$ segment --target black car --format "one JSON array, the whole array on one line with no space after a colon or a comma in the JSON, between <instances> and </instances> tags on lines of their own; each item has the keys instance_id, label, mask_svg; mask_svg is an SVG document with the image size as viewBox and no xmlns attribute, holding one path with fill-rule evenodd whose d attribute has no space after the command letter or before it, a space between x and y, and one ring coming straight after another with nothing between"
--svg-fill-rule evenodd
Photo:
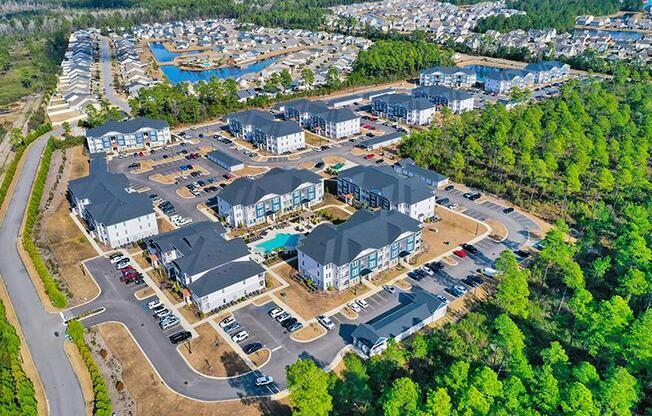
<instances>
[{"instance_id":1,"label":"black car","mask_svg":"<svg viewBox=\"0 0 652 416\"><path fill-rule=\"evenodd\" d=\"M438 200L437 199L437 203L441 205L445 205L449 203L450 202L449 198L442 198Z\"/></svg>"},{"instance_id":2,"label":"black car","mask_svg":"<svg viewBox=\"0 0 652 416\"><path fill-rule=\"evenodd\" d=\"M379 159L374 163L379 164L380 164L384 162L384 159Z\"/></svg>"},{"instance_id":3,"label":"black car","mask_svg":"<svg viewBox=\"0 0 652 416\"><path fill-rule=\"evenodd\" d=\"M463 249L471 254L475 254L475 255L479 254L479 250L472 245L470 244L465 244L467 243L461 245L461 246Z\"/></svg>"},{"instance_id":4,"label":"black car","mask_svg":"<svg viewBox=\"0 0 652 416\"><path fill-rule=\"evenodd\" d=\"M171 343L174 344L178 344L187 340L191 338L192 336L191 332L187 331L182 331L169 336L169 338Z\"/></svg>"},{"instance_id":5,"label":"black car","mask_svg":"<svg viewBox=\"0 0 652 416\"><path fill-rule=\"evenodd\" d=\"M468 279L474 282L478 285L482 285L484 283L484 279L478 275L474 275L476 274L472 275L468 275L467 278Z\"/></svg>"},{"instance_id":6,"label":"black car","mask_svg":"<svg viewBox=\"0 0 652 416\"><path fill-rule=\"evenodd\" d=\"M508 207L503 209L503 213L508 214L514 212L514 208L510 207Z\"/></svg>"},{"instance_id":7,"label":"black car","mask_svg":"<svg viewBox=\"0 0 652 416\"><path fill-rule=\"evenodd\" d=\"M468 286L474 288L480 285L468 277L464 279L462 279L462 283L463 283Z\"/></svg>"},{"instance_id":8,"label":"black car","mask_svg":"<svg viewBox=\"0 0 652 416\"><path fill-rule=\"evenodd\" d=\"M222 141L224 144L228 144L226 145L233 143L230 139L225 139Z\"/></svg>"},{"instance_id":9,"label":"black car","mask_svg":"<svg viewBox=\"0 0 652 416\"><path fill-rule=\"evenodd\" d=\"M320 169L324 167L325 166L324 162L320 162L316 163L314 167L318 169Z\"/></svg>"},{"instance_id":10,"label":"black car","mask_svg":"<svg viewBox=\"0 0 652 416\"><path fill-rule=\"evenodd\" d=\"M251 354L261 349L264 346L260 343L256 342L257 343L252 343L247 345L243 347L243 351L247 354Z\"/></svg>"},{"instance_id":11,"label":"black car","mask_svg":"<svg viewBox=\"0 0 652 416\"><path fill-rule=\"evenodd\" d=\"M285 328L287 328L299 321L295 318L290 318L285 320L280 324Z\"/></svg>"},{"instance_id":12,"label":"black car","mask_svg":"<svg viewBox=\"0 0 652 416\"><path fill-rule=\"evenodd\" d=\"M527 251L519 249L514 251L513 253L517 256L523 259L529 258L531 255L531 253Z\"/></svg>"},{"instance_id":13,"label":"black car","mask_svg":"<svg viewBox=\"0 0 652 416\"><path fill-rule=\"evenodd\" d=\"M434 272L438 272L438 271L443 269L444 268L444 264L442 262L438 261L439 262L433 262L426 265L426 267L427 267Z\"/></svg>"},{"instance_id":14,"label":"black car","mask_svg":"<svg viewBox=\"0 0 652 416\"><path fill-rule=\"evenodd\" d=\"M446 186L445 189L444 187L445 191L451 191L455 189L453 185L448 185L450 186Z\"/></svg>"},{"instance_id":15,"label":"black car","mask_svg":"<svg viewBox=\"0 0 652 416\"><path fill-rule=\"evenodd\" d=\"M471 199L469 200L474 201L478 199L482 196L480 193L475 193L471 195L468 199Z\"/></svg>"}]
</instances>

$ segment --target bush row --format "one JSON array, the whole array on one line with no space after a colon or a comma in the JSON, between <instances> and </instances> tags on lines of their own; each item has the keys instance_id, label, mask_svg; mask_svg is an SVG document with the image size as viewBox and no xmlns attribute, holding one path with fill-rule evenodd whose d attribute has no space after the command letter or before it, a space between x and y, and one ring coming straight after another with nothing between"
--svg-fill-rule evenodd
<instances>
[{"instance_id":1,"label":"bush row","mask_svg":"<svg viewBox=\"0 0 652 416\"><path fill-rule=\"evenodd\" d=\"M90 350L84 338L84 327L82 323L76 320L68 322L67 332L78 349L83 360L90 374L93 386L94 396L94 403L93 416L110 416L112 412L111 403L108 394L108 389L105 381L101 374L99 369L93 358Z\"/></svg>"},{"instance_id":2,"label":"bush row","mask_svg":"<svg viewBox=\"0 0 652 416\"><path fill-rule=\"evenodd\" d=\"M14 327L10 324L6 317L6 309L0 300L0 384L2 387L2 393L0 399L0 414L5 415L37 416L37 403L33 383L26 375L22 366L22 359L20 355L20 348L21 342Z\"/></svg>"},{"instance_id":3,"label":"bush row","mask_svg":"<svg viewBox=\"0 0 652 416\"><path fill-rule=\"evenodd\" d=\"M25 227L23 235L23 246L30 257L35 268L44 285L46 293L54 306L61 308L67 306L67 298L60 289L56 281L50 272L38 249L34 240L34 226L39 219L40 211L40 203L44 190L50 163L55 145L54 139L50 138L43 153L41 163L34 182L29 202L27 207Z\"/></svg>"}]
</instances>

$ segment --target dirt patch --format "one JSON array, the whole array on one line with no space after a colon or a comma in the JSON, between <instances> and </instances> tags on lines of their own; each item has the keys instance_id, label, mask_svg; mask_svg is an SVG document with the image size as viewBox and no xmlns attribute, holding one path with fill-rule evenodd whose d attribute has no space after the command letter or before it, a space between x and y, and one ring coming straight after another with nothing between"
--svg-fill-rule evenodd
<instances>
[{"instance_id":1,"label":"dirt patch","mask_svg":"<svg viewBox=\"0 0 652 416\"><path fill-rule=\"evenodd\" d=\"M322 137L310 132L305 132L305 142L310 145L317 147L330 143L330 141Z\"/></svg>"},{"instance_id":2,"label":"dirt patch","mask_svg":"<svg viewBox=\"0 0 652 416\"><path fill-rule=\"evenodd\" d=\"M209 376L218 377L229 377L250 372L249 368L241 358L209 323L205 323L195 328L199 335L190 341L190 349L185 344L178 347L178 350L193 368L198 371Z\"/></svg>"},{"instance_id":3,"label":"dirt patch","mask_svg":"<svg viewBox=\"0 0 652 416\"><path fill-rule=\"evenodd\" d=\"M459 264L457 261L450 256L447 256L442 258L442 261L447 264L453 266L455 266Z\"/></svg>"},{"instance_id":4,"label":"dirt patch","mask_svg":"<svg viewBox=\"0 0 652 416\"><path fill-rule=\"evenodd\" d=\"M139 252L131 255L131 256L134 260L142 269L146 269L150 267L151 265L149 261L149 257L146 255L144 251Z\"/></svg>"},{"instance_id":5,"label":"dirt patch","mask_svg":"<svg viewBox=\"0 0 652 416\"><path fill-rule=\"evenodd\" d=\"M252 301L253 304L257 306L261 306L267 303L272 301L272 298L268 296L264 296Z\"/></svg>"},{"instance_id":6,"label":"dirt patch","mask_svg":"<svg viewBox=\"0 0 652 416\"><path fill-rule=\"evenodd\" d=\"M508 231L503 223L493 218L490 218L484 221L493 229L492 230L489 236L494 239L500 241L504 240L508 236Z\"/></svg>"},{"instance_id":7,"label":"dirt patch","mask_svg":"<svg viewBox=\"0 0 652 416\"><path fill-rule=\"evenodd\" d=\"M328 220L336 222L342 222L349 218L352 214L344 209L337 206L333 206L331 207L327 207L317 212L323 214Z\"/></svg>"},{"instance_id":8,"label":"dirt patch","mask_svg":"<svg viewBox=\"0 0 652 416\"><path fill-rule=\"evenodd\" d=\"M356 147L351 149L351 154L357 156L366 155L364 154L370 153L364 149L361 149Z\"/></svg>"},{"instance_id":9,"label":"dirt patch","mask_svg":"<svg viewBox=\"0 0 652 416\"><path fill-rule=\"evenodd\" d=\"M289 286L279 290L275 294L278 298L284 302L305 320L309 320L328 311L348 302L363 293L370 289L363 285L357 285L356 287L340 291L310 291L304 284L293 277L296 272L296 259L289 262L283 262L273 269L289 284Z\"/></svg>"},{"instance_id":10,"label":"dirt patch","mask_svg":"<svg viewBox=\"0 0 652 416\"><path fill-rule=\"evenodd\" d=\"M296 332L291 335L291 338L297 341L301 341L305 342L313 340L325 334L326 330L322 325L313 322L307 326Z\"/></svg>"},{"instance_id":11,"label":"dirt patch","mask_svg":"<svg viewBox=\"0 0 652 416\"><path fill-rule=\"evenodd\" d=\"M150 174L149 179L156 182L167 185L174 184L175 180L175 174L163 175L159 173L155 174L151 175Z\"/></svg>"},{"instance_id":12,"label":"dirt patch","mask_svg":"<svg viewBox=\"0 0 652 416\"><path fill-rule=\"evenodd\" d=\"M260 167L249 166L245 166L244 168L238 171L237 172L237 176L254 176L267 171L269 170L268 168Z\"/></svg>"},{"instance_id":13,"label":"dirt patch","mask_svg":"<svg viewBox=\"0 0 652 416\"><path fill-rule=\"evenodd\" d=\"M138 300L142 300L148 298L152 296L156 293L153 288L147 287L136 292L134 295Z\"/></svg>"},{"instance_id":14,"label":"dirt patch","mask_svg":"<svg viewBox=\"0 0 652 416\"><path fill-rule=\"evenodd\" d=\"M92 382L90 375L77 347L71 342L65 340L64 345L64 349L70 361L74 371L81 386L86 410L86 415L90 416L93 412L94 394Z\"/></svg>"},{"instance_id":15,"label":"dirt patch","mask_svg":"<svg viewBox=\"0 0 652 416\"><path fill-rule=\"evenodd\" d=\"M186 305L178 309L178 310L181 314L190 324L194 324L202 319L198 314L197 312L197 308L193 305Z\"/></svg>"},{"instance_id":16,"label":"dirt patch","mask_svg":"<svg viewBox=\"0 0 652 416\"><path fill-rule=\"evenodd\" d=\"M249 359L253 362L256 367L259 368L268 362L268 361L271 356L271 350L267 348L262 348L264 349L259 350L254 353L249 355Z\"/></svg>"},{"instance_id":17,"label":"dirt patch","mask_svg":"<svg viewBox=\"0 0 652 416\"><path fill-rule=\"evenodd\" d=\"M181 187L176 190L177 195L181 196L183 198L188 199L192 199L196 197L191 193L189 189L185 187Z\"/></svg>"},{"instance_id":18,"label":"dirt patch","mask_svg":"<svg viewBox=\"0 0 652 416\"><path fill-rule=\"evenodd\" d=\"M323 158L325 164L331 165L339 163L346 163L346 159L340 156L327 156Z\"/></svg>"},{"instance_id":19,"label":"dirt patch","mask_svg":"<svg viewBox=\"0 0 652 416\"><path fill-rule=\"evenodd\" d=\"M407 270L403 265L399 264L398 265L390 269L382 271L378 273L371 275L370 280L371 283L377 286L380 286L389 282L393 280L399 276L404 274Z\"/></svg>"},{"instance_id":20,"label":"dirt patch","mask_svg":"<svg viewBox=\"0 0 652 416\"><path fill-rule=\"evenodd\" d=\"M354 311L348 307L346 307L341 310L342 314L348 318L348 319L353 320L357 319L359 315Z\"/></svg>"},{"instance_id":21,"label":"dirt patch","mask_svg":"<svg viewBox=\"0 0 652 416\"><path fill-rule=\"evenodd\" d=\"M158 217L157 219L157 223L159 231L159 234L174 230L175 228L172 223L167 220L167 219L162 217Z\"/></svg>"},{"instance_id":22,"label":"dirt patch","mask_svg":"<svg viewBox=\"0 0 652 416\"><path fill-rule=\"evenodd\" d=\"M395 282L394 283L396 286L404 290L410 290L412 287L412 285L408 283L407 283L405 279L402 279Z\"/></svg>"},{"instance_id":23,"label":"dirt patch","mask_svg":"<svg viewBox=\"0 0 652 416\"><path fill-rule=\"evenodd\" d=\"M323 199L323 201L316 205L312 206L312 210L315 211L327 206L334 205L341 206L345 206L346 204L338 199L337 198L336 196L330 193L325 193Z\"/></svg>"}]
</instances>

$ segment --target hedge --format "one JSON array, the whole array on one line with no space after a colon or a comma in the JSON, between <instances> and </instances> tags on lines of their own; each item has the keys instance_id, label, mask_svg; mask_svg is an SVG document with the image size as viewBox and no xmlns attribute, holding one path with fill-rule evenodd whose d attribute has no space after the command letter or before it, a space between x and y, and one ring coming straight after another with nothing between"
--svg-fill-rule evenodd
<instances>
[{"instance_id":1,"label":"hedge","mask_svg":"<svg viewBox=\"0 0 652 416\"><path fill-rule=\"evenodd\" d=\"M21 342L14 327L7 320L4 304L0 300L0 386L2 386L2 395L0 395L0 414L5 415L37 416L38 411L33 382L26 375L22 366L23 363L20 354L20 348Z\"/></svg>"},{"instance_id":2,"label":"hedge","mask_svg":"<svg viewBox=\"0 0 652 416\"><path fill-rule=\"evenodd\" d=\"M89 372L93 384L94 400L93 416L110 416L112 412L111 404L108 393L108 389L105 381L101 374L99 369L92 356L90 349L86 343L84 337L84 327L82 323L76 320L68 322L67 333L77 347L80 354Z\"/></svg>"}]
</instances>

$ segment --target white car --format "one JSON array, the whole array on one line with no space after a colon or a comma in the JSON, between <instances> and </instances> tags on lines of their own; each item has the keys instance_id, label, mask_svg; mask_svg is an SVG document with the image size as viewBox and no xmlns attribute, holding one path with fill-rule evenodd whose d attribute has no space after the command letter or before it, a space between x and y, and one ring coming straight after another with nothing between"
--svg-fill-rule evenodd
<instances>
[{"instance_id":1,"label":"white car","mask_svg":"<svg viewBox=\"0 0 652 416\"><path fill-rule=\"evenodd\" d=\"M362 299L359 299L355 302L364 309L366 309L369 305L366 301Z\"/></svg>"},{"instance_id":2,"label":"white car","mask_svg":"<svg viewBox=\"0 0 652 416\"><path fill-rule=\"evenodd\" d=\"M283 313L285 311L281 308L275 308L271 310L268 313L270 317L275 318Z\"/></svg>"},{"instance_id":3,"label":"white car","mask_svg":"<svg viewBox=\"0 0 652 416\"><path fill-rule=\"evenodd\" d=\"M175 317L176 318L160 322L159 325L163 330L170 328L179 324L180 323L179 319Z\"/></svg>"},{"instance_id":4,"label":"white car","mask_svg":"<svg viewBox=\"0 0 652 416\"><path fill-rule=\"evenodd\" d=\"M233 317L227 317L219 323L220 328L224 328L236 322L235 318Z\"/></svg>"},{"instance_id":5,"label":"white car","mask_svg":"<svg viewBox=\"0 0 652 416\"><path fill-rule=\"evenodd\" d=\"M331 329L335 328L335 324L327 317L324 315L320 315L317 319L319 323L325 327L325 328L330 330Z\"/></svg>"},{"instance_id":6,"label":"white car","mask_svg":"<svg viewBox=\"0 0 652 416\"><path fill-rule=\"evenodd\" d=\"M179 227L189 224L193 221L192 220L191 218L182 218L182 219L175 221L174 224Z\"/></svg>"},{"instance_id":7,"label":"white car","mask_svg":"<svg viewBox=\"0 0 652 416\"><path fill-rule=\"evenodd\" d=\"M394 286L388 285L383 285L383 289L389 292L390 293L394 294L396 292L396 288Z\"/></svg>"},{"instance_id":8,"label":"white car","mask_svg":"<svg viewBox=\"0 0 652 416\"><path fill-rule=\"evenodd\" d=\"M160 319L161 318L165 317L171 314L171 311L166 308L160 311L155 313L155 316Z\"/></svg>"},{"instance_id":9,"label":"white car","mask_svg":"<svg viewBox=\"0 0 652 416\"><path fill-rule=\"evenodd\" d=\"M130 265L130 261L128 258L124 258L122 259L116 263L116 269L121 269L129 265Z\"/></svg>"},{"instance_id":10,"label":"white car","mask_svg":"<svg viewBox=\"0 0 652 416\"><path fill-rule=\"evenodd\" d=\"M248 338L249 337L249 333L246 331L240 331L232 336L232 340L237 343L242 341Z\"/></svg>"},{"instance_id":11,"label":"white car","mask_svg":"<svg viewBox=\"0 0 652 416\"><path fill-rule=\"evenodd\" d=\"M274 382L273 378L270 376L260 376L262 377L257 377L255 381L256 386L263 386L271 384Z\"/></svg>"},{"instance_id":12,"label":"white car","mask_svg":"<svg viewBox=\"0 0 652 416\"><path fill-rule=\"evenodd\" d=\"M162 301L161 300L157 298L157 299L151 301L146 304L148 305L146 305L149 310L151 310L157 307L162 305Z\"/></svg>"},{"instance_id":13,"label":"white car","mask_svg":"<svg viewBox=\"0 0 652 416\"><path fill-rule=\"evenodd\" d=\"M454 210L458 208L459 208L459 204L455 203L451 203L453 204L449 204L448 207L449 209Z\"/></svg>"},{"instance_id":14,"label":"white car","mask_svg":"<svg viewBox=\"0 0 652 416\"><path fill-rule=\"evenodd\" d=\"M482 269L481 273L488 277L493 278L498 274L498 271L495 269L487 267L487 268Z\"/></svg>"},{"instance_id":15,"label":"white car","mask_svg":"<svg viewBox=\"0 0 652 416\"><path fill-rule=\"evenodd\" d=\"M357 312L361 311L361 307L356 303L354 302L352 302L347 304L347 306L352 310L357 313Z\"/></svg>"},{"instance_id":16,"label":"white car","mask_svg":"<svg viewBox=\"0 0 652 416\"><path fill-rule=\"evenodd\" d=\"M434 276L435 274L431 269L425 266L423 266L419 269L428 275L429 276Z\"/></svg>"},{"instance_id":17,"label":"white car","mask_svg":"<svg viewBox=\"0 0 652 416\"><path fill-rule=\"evenodd\" d=\"M110 263L114 264L119 262L123 260L124 259L124 255L121 253L115 253L109 257Z\"/></svg>"}]
</instances>

